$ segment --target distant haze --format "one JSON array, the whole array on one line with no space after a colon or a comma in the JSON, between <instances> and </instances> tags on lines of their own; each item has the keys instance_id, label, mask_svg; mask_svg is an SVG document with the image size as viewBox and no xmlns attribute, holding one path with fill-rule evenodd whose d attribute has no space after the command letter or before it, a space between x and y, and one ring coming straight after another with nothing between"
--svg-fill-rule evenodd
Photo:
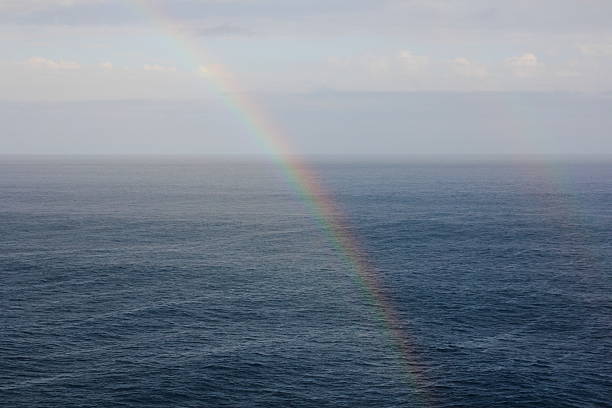
<instances>
[{"instance_id":1,"label":"distant haze","mask_svg":"<svg viewBox=\"0 0 612 408\"><path fill-rule=\"evenodd\" d=\"M297 152L311 154L612 154L612 97L572 94L513 94L444 93L360 94L341 93L309 95L259 96L261 102L280 125ZM216 100L203 101L141 101L0 103L0 119L3 129L1 146L4 153L55 153L116 154L127 153L266 154L266 148L243 121L241 115L230 111Z\"/></svg>"}]
</instances>

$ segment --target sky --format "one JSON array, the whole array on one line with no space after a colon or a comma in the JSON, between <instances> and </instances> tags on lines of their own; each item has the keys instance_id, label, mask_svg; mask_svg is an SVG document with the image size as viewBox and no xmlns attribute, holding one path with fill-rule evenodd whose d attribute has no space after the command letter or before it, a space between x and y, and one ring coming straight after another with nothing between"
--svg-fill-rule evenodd
<instances>
[{"instance_id":1,"label":"sky","mask_svg":"<svg viewBox=\"0 0 612 408\"><path fill-rule=\"evenodd\" d=\"M299 153L362 154L505 154L612 154L612 122L608 117L612 107L612 2L608 0L532 0L528 1L452 0L0 0L0 153L266 153L244 120L244 108L230 109L223 103L224 93L243 93L283 130L283 135Z\"/></svg>"}]
</instances>

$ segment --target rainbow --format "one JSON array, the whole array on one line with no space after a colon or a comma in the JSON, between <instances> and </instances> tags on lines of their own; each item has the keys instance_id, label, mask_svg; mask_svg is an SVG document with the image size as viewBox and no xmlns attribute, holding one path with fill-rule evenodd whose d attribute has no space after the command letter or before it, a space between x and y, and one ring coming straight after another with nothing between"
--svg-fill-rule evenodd
<instances>
[{"instance_id":1,"label":"rainbow","mask_svg":"<svg viewBox=\"0 0 612 408\"><path fill-rule=\"evenodd\" d=\"M164 14L163 10L147 0L127 0L135 9L166 32L176 47L199 72L206 77L226 106L236 114L271 154L275 162L284 169L289 181L299 193L329 235L333 243L351 267L371 302L375 307L381 321L390 337L390 342L401 361L409 383L423 406L428 398L425 392L425 375L414 348L414 343L403 328L401 321L384 291L382 285L358 240L353 233L344 215L318 181L316 174L295 154L283 132L255 102L240 87L229 71L221 64L210 62L215 60L183 30Z\"/></svg>"}]
</instances>

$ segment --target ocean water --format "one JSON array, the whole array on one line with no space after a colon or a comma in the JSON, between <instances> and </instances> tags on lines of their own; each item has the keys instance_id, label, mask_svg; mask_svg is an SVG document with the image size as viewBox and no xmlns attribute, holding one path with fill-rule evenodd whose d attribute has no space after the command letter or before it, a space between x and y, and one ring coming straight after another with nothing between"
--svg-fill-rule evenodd
<instances>
[{"instance_id":1,"label":"ocean water","mask_svg":"<svg viewBox=\"0 0 612 408\"><path fill-rule=\"evenodd\" d=\"M398 350L377 305L315 215L277 166L262 160L192 158L36 158L0 157L0 406L16 407L609 407L612 394L612 164L603 162L554 161L468 162L345 160L317 160L312 164L345 215L379 279L409 346L409 362Z\"/></svg>"}]
</instances>

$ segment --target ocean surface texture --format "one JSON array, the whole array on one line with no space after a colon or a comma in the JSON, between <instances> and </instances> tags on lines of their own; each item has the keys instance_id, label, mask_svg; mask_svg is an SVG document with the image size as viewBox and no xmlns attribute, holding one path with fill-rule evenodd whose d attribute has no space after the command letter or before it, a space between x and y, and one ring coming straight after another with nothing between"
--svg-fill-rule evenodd
<instances>
[{"instance_id":1,"label":"ocean surface texture","mask_svg":"<svg viewBox=\"0 0 612 408\"><path fill-rule=\"evenodd\" d=\"M362 283L324 226L278 166L266 162L193 158L3 158L0 164L0 407L316 407L539 407L609 407L612 394L611 308L612 304L612 165L599 162L437 162L318 161L312 165L352 226L351 235L360 242L377 275L408 349L400 354L388 320L367 285Z\"/></svg>"}]
</instances>

